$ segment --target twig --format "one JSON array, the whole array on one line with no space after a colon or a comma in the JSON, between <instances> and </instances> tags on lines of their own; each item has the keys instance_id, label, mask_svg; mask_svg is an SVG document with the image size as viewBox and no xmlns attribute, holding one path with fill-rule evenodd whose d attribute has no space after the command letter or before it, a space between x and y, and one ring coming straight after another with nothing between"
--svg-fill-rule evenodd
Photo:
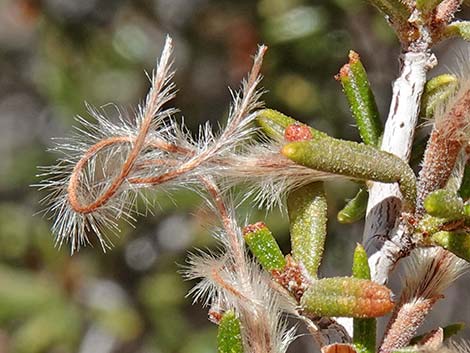
<instances>
[{"instance_id":1,"label":"twig","mask_svg":"<svg viewBox=\"0 0 470 353\"><path fill-rule=\"evenodd\" d=\"M388 274L400 257L404 256L411 250L412 244L409 238L409 225L396 223L401 210L401 196L397 185L391 184L384 184L375 182L370 189L370 193L363 239L366 248L369 254L372 279L382 284L387 281ZM436 64L436 59L428 50L428 45L425 43L416 50L406 52L400 56L400 74L393 86L393 95L388 118L385 127L381 149L394 154L406 161L409 159L420 106L420 101L426 80L426 72ZM385 242L377 250L373 245L377 244L377 238L386 238Z\"/></svg>"}]
</instances>

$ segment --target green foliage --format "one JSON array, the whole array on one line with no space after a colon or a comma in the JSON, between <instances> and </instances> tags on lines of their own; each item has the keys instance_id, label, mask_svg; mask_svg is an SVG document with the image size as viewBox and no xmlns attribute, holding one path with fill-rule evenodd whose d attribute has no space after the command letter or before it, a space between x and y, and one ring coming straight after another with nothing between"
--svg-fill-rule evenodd
<instances>
[{"instance_id":1,"label":"green foliage","mask_svg":"<svg viewBox=\"0 0 470 353\"><path fill-rule=\"evenodd\" d=\"M458 80L455 75L447 74L443 74L435 77L427 81L422 97L421 104L421 115L430 118L433 114L435 110L438 105L443 103L451 96L458 84Z\"/></svg>"},{"instance_id":2,"label":"green foliage","mask_svg":"<svg viewBox=\"0 0 470 353\"><path fill-rule=\"evenodd\" d=\"M470 164L467 163L465 166L464 173L459 191L458 192L461 197L465 200L468 200L470 197Z\"/></svg>"},{"instance_id":3,"label":"green foliage","mask_svg":"<svg viewBox=\"0 0 470 353\"><path fill-rule=\"evenodd\" d=\"M409 208L413 209L416 197L416 182L414 173L408 165L404 161L392 154L378 150L371 146L361 144L354 142L328 138L329 139L294 142L285 145L282 150L283 155L297 163L313 169L346 176L354 179L380 181L386 183L391 183L398 182L401 191Z\"/></svg>"},{"instance_id":4,"label":"green foliage","mask_svg":"<svg viewBox=\"0 0 470 353\"><path fill-rule=\"evenodd\" d=\"M451 324L442 328L443 331L444 341L449 339L457 334L465 328L465 324L461 322L453 324ZM410 346L418 344L423 338L425 338L427 334L423 334L415 337L410 341Z\"/></svg>"},{"instance_id":5,"label":"green foliage","mask_svg":"<svg viewBox=\"0 0 470 353\"><path fill-rule=\"evenodd\" d=\"M226 96L219 94L218 87L226 87L226 76L212 73L226 71L235 82L258 41L269 43L270 49L264 84L272 93L263 97L272 107L281 107L294 116L305 117L328 116L314 125L336 136L347 136L350 122L342 120L340 93L330 81L350 43L362 43L357 34L367 32L364 42L382 46L381 50L388 52L395 43L377 32L377 23L388 31L384 21L370 11L365 11L363 2L354 0L316 2L272 0L225 2L210 0L199 8L188 1L178 12L178 3L157 1L151 6L131 3L121 4L109 2L109 11L102 11L101 0L89 5L66 6L49 2L9 1L0 4L0 14L15 14L15 26L8 27L8 34L0 43L2 75L0 108L4 123L0 133L3 142L0 178L0 304L1 342L9 343L7 350L20 353L77 352L87 332L102 334L113 340L116 351L126 352L130 350L196 353L212 351L216 331L213 327L208 329L192 316L202 316L197 310L188 310L189 300L183 298L188 289L175 270L174 263L184 263L184 248L195 246L212 247L214 243L205 230L214 220L201 210L198 195L177 191L169 197L165 191L155 195L158 205L155 217L139 217L139 228L123 226L120 238L114 240L115 248L106 257L88 249L70 260L67 250L53 248L48 228L50 220L29 216L38 211L36 191L27 187L34 182L35 166L49 164L50 156L42 152L49 136L63 135L77 113L88 119L83 99L100 107L110 101L125 107L138 100L148 85L141 73L144 68L150 71L161 42L161 34L171 27L179 39L178 74L192 73L179 94L190 128L197 127L198 120L225 115ZM307 228L326 223L326 214L317 220L307 219L311 205L305 211L304 241L293 250L300 258L312 260L311 274L315 273L322 256L323 244L319 235L314 254L309 254L309 242L314 239ZM265 109L257 118L265 134L282 141L287 126L301 123L278 112ZM406 23L410 10L399 0L373 0L373 4L380 8L394 23ZM338 216L342 221L351 222L362 217L367 203L367 192L363 187ZM116 304L114 296L105 295L105 307L92 305L93 296L84 295L91 286L107 284L114 285L113 294L130 299ZM435 99L445 99L453 83L451 79L437 88L432 88L422 100L428 117L436 105ZM192 214L179 237L165 235L165 222L180 211ZM273 258L265 268L279 268L285 261L274 239L268 237L265 244ZM450 220L427 215L419 222L431 235L437 232ZM443 36L457 36L470 40L468 22L456 22L448 26ZM273 222L267 221L280 240L288 238L286 220L277 213ZM128 114L123 109L105 105L101 114L113 116ZM439 1L417 0L417 6L428 13ZM460 190L460 197L470 198L470 171ZM395 66L377 56L376 64L387 74ZM331 251L341 257L345 255L340 243L331 241ZM314 139L330 139L325 133L309 127ZM356 111L361 113L361 93L372 93L364 87L355 94L358 98ZM238 340L227 352L242 352L242 345ZM135 259L146 260L146 265L140 268L132 263ZM347 26L360 17L352 32ZM247 207L243 206L236 210L243 217ZM148 240L145 246L135 246L140 240ZM331 222L331 232L335 234L337 225ZM323 193L314 200L325 201ZM229 51L220 55L221 46ZM28 106L34 113L28 118ZM147 251L154 246L157 254Z\"/></svg>"},{"instance_id":6,"label":"green foliage","mask_svg":"<svg viewBox=\"0 0 470 353\"><path fill-rule=\"evenodd\" d=\"M443 0L416 0L416 8L420 10L422 13L426 13L430 12L436 8Z\"/></svg>"},{"instance_id":7,"label":"green foliage","mask_svg":"<svg viewBox=\"0 0 470 353\"><path fill-rule=\"evenodd\" d=\"M394 304L391 298L391 291L387 288L369 280L347 277L335 277L316 280L312 283L301 299L302 308L309 313L321 316L338 316L362 318L369 318L382 316L390 312L393 308Z\"/></svg>"},{"instance_id":8,"label":"green foliage","mask_svg":"<svg viewBox=\"0 0 470 353\"><path fill-rule=\"evenodd\" d=\"M361 137L365 144L374 146L378 146L382 132L382 126L374 95L370 87L367 74L358 54L351 50L349 57L349 63L342 67L337 77L341 83L345 94L348 100L350 108L357 125Z\"/></svg>"},{"instance_id":9,"label":"green foliage","mask_svg":"<svg viewBox=\"0 0 470 353\"><path fill-rule=\"evenodd\" d=\"M356 278L370 280L371 278L370 269L367 254L364 248L361 244L357 244L354 253L353 257L352 276Z\"/></svg>"},{"instance_id":10,"label":"green foliage","mask_svg":"<svg viewBox=\"0 0 470 353\"><path fill-rule=\"evenodd\" d=\"M243 231L243 234L245 241L253 254L265 270L269 271L276 270L281 270L286 266L286 261L274 237L271 232L264 223L258 221L258 223L246 226Z\"/></svg>"},{"instance_id":11,"label":"green foliage","mask_svg":"<svg viewBox=\"0 0 470 353\"><path fill-rule=\"evenodd\" d=\"M361 319L359 318L353 318L353 343L358 353L371 353L375 352L376 340L376 328L377 324L376 319L372 318ZM364 248L359 244L357 244L353 257L352 276L355 278L370 280L371 278L367 254Z\"/></svg>"},{"instance_id":12,"label":"green foliage","mask_svg":"<svg viewBox=\"0 0 470 353\"><path fill-rule=\"evenodd\" d=\"M285 129L289 126L295 124L306 125L275 110L269 109L264 109L257 113L257 122L260 126L265 134L270 137L277 140L281 141L284 139ZM329 136L324 133L313 128L309 127L309 129L313 137L319 139L324 138Z\"/></svg>"},{"instance_id":13,"label":"green foliage","mask_svg":"<svg viewBox=\"0 0 470 353\"><path fill-rule=\"evenodd\" d=\"M460 37L465 40L468 41L470 40L470 22L468 21L456 21L447 26L444 33L446 37L453 37L455 36Z\"/></svg>"},{"instance_id":14,"label":"green foliage","mask_svg":"<svg viewBox=\"0 0 470 353\"><path fill-rule=\"evenodd\" d=\"M427 212L431 215L435 217L444 218L450 220L458 219L463 218L463 213L464 207L463 200L457 195L452 192L445 189L440 189L429 194L424 201L424 206Z\"/></svg>"},{"instance_id":15,"label":"green foliage","mask_svg":"<svg viewBox=\"0 0 470 353\"><path fill-rule=\"evenodd\" d=\"M322 182L316 182L299 188L291 192L288 196L287 202L290 224L290 234L292 246L292 252L294 259L302 263L313 278L317 277L317 273L322 259L327 229L327 200Z\"/></svg>"},{"instance_id":16,"label":"green foliage","mask_svg":"<svg viewBox=\"0 0 470 353\"><path fill-rule=\"evenodd\" d=\"M453 253L459 257L464 259L470 262L470 234L460 231L439 231L431 236L430 240L433 244L438 245L448 250Z\"/></svg>"},{"instance_id":17,"label":"green foliage","mask_svg":"<svg viewBox=\"0 0 470 353\"><path fill-rule=\"evenodd\" d=\"M217 337L218 345L218 353L243 353L243 345L241 333L241 328L240 321L236 315L233 311L226 311L223 315L219 325L218 333Z\"/></svg>"},{"instance_id":18,"label":"green foliage","mask_svg":"<svg viewBox=\"0 0 470 353\"><path fill-rule=\"evenodd\" d=\"M353 223L363 218L366 212L368 199L369 194L365 188L361 187L355 197L347 202L345 206L342 210L337 213L337 218L340 223L347 224Z\"/></svg>"},{"instance_id":19,"label":"green foliage","mask_svg":"<svg viewBox=\"0 0 470 353\"><path fill-rule=\"evenodd\" d=\"M410 14L410 10L402 1L398 0L369 0L369 2L375 6L380 10L386 15L390 17L393 21L406 22Z\"/></svg>"}]
</instances>

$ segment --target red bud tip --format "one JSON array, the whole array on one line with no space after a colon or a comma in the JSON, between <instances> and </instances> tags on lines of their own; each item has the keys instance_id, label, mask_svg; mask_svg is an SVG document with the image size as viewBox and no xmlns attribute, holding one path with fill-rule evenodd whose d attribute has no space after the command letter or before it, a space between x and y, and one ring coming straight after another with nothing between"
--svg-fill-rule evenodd
<instances>
[{"instance_id":1,"label":"red bud tip","mask_svg":"<svg viewBox=\"0 0 470 353\"><path fill-rule=\"evenodd\" d=\"M348 56L349 58L349 63L352 64L353 64L359 61L360 59L360 58L359 54L352 50L351 49Z\"/></svg>"},{"instance_id":2,"label":"red bud tip","mask_svg":"<svg viewBox=\"0 0 470 353\"><path fill-rule=\"evenodd\" d=\"M334 76L335 80L340 81L341 81L341 79L349 76L351 70L350 69L350 64L348 63L344 65L343 65L340 70L338 74Z\"/></svg>"},{"instance_id":3,"label":"red bud tip","mask_svg":"<svg viewBox=\"0 0 470 353\"><path fill-rule=\"evenodd\" d=\"M260 221L261 222L253 223L255 224L250 224L244 227L242 232L243 232L244 236L246 234L255 232L261 230L262 228L266 228L266 224L265 223Z\"/></svg>"},{"instance_id":4,"label":"red bud tip","mask_svg":"<svg viewBox=\"0 0 470 353\"><path fill-rule=\"evenodd\" d=\"M300 141L311 140L313 137L309 127L305 125L304 125L296 123L289 125L285 130L284 137L286 141L291 142Z\"/></svg>"},{"instance_id":5,"label":"red bud tip","mask_svg":"<svg viewBox=\"0 0 470 353\"><path fill-rule=\"evenodd\" d=\"M220 322L223 316L223 312L214 309L210 309L208 313L208 319L213 323L218 325Z\"/></svg>"}]
</instances>

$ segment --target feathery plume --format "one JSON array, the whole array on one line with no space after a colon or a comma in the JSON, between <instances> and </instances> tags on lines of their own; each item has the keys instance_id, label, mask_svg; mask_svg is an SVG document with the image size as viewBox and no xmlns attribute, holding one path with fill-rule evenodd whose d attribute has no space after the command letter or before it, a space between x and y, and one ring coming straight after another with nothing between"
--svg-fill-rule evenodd
<instances>
[{"instance_id":1,"label":"feathery plume","mask_svg":"<svg viewBox=\"0 0 470 353\"><path fill-rule=\"evenodd\" d=\"M418 191L417 214L421 216L424 212L423 202L427 195L431 192L444 187L450 177L458 158L460 152L470 139L470 81L468 78L470 69L467 65L457 75L459 79L457 87L454 94L448 99L443 101L436 107L433 122L433 129L428 142L418 180Z\"/></svg>"},{"instance_id":2,"label":"feathery plume","mask_svg":"<svg viewBox=\"0 0 470 353\"><path fill-rule=\"evenodd\" d=\"M459 277L469 268L467 262L457 257L444 249L435 247L436 248L426 248L416 249L407 260L404 273L405 273L402 287L404 288L399 302L391 318L382 343L379 350L380 353L387 353L406 346L419 328L437 300L443 297L443 292Z\"/></svg>"}]
</instances>

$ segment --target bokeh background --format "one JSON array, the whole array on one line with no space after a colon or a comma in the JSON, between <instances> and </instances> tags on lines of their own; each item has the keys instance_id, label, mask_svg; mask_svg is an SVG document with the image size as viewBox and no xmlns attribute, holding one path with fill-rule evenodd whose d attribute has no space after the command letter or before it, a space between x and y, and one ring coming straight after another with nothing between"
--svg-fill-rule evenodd
<instances>
[{"instance_id":1,"label":"bokeh background","mask_svg":"<svg viewBox=\"0 0 470 353\"><path fill-rule=\"evenodd\" d=\"M37 165L51 165L57 156L46 150L54 145L51 138L70 134L77 114L89 119L84 102L102 109L111 117L121 114L132 116L134 109L144 96L149 85L144 72L152 70L167 33L175 39L178 95L174 103L190 129L207 120L224 122L230 101L228 87L236 88L249 67L258 42L270 46L263 71L266 103L335 136L357 140L358 136L339 85L333 77L346 60L350 48L360 53L369 73L382 115L386 116L392 81L397 73L398 44L383 18L363 0L36 0L0 0L0 352L39 353L99 353L216 352L216 328L207 319L207 310L185 296L192 284L183 280L179 272L190 249L215 246L209 232L213 221L198 196L187 192L176 192L171 197L160 195L153 215L139 218L135 228L124 226L121 236L114 239L114 248L104 255L98 246L86 248L71 257L67 248L56 249L49 230L51 221L41 216L39 200L45 195L30 185L39 183ZM330 203L330 230L322 273L326 275L349 275L353 247L361 238L362 225L342 226L335 221L335 215L346 199L356 194L353 183L328 184ZM468 276L461 279L436 308L427 326L444 325L470 317ZM239 207L240 219L265 220L277 236L285 251L289 250L286 215L253 210L248 205ZM467 60L469 51L453 40L435 49L443 66L455 67L456 53ZM292 347L291 352L316 351L309 338L302 337ZM467 329L460 336L470 336Z\"/></svg>"}]
</instances>

